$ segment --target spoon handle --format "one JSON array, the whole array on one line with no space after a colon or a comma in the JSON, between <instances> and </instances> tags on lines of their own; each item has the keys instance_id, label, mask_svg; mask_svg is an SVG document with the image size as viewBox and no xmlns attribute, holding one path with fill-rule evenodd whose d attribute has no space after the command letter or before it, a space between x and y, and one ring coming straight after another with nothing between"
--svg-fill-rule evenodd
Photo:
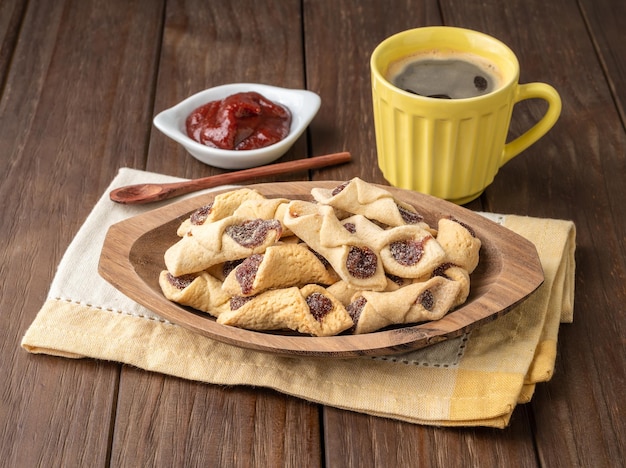
<instances>
[{"instance_id":1,"label":"spoon handle","mask_svg":"<svg viewBox=\"0 0 626 468\"><path fill-rule=\"evenodd\" d=\"M125 186L112 190L109 195L112 201L123 204L142 204L169 199L178 196L200 190L218 186L237 183L252 179L323 167L349 162L351 157L349 152L342 152L304 159L273 164L196 179L171 183L150 183Z\"/></svg>"}]
</instances>

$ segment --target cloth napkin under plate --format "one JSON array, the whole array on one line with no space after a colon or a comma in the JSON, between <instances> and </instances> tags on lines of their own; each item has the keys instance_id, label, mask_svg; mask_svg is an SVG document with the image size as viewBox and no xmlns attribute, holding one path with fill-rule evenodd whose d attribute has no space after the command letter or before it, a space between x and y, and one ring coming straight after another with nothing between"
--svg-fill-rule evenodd
<instances>
[{"instance_id":1,"label":"cloth napkin under plate","mask_svg":"<svg viewBox=\"0 0 626 468\"><path fill-rule=\"evenodd\" d=\"M530 401L536 384L550 379L553 373L560 324L573 321L575 226L571 221L481 213L532 241L537 248L545 274L544 284L527 300L507 314L463 336L403 355L341 359L280 356L243 349L212 340L165 320L126 297L98 275L97 266L104 237L110 225L169 202L148 205L120 205L108 200L109 190L120 186L143 182L167 182L181 179L123 167L100 199L63 256L45 302L22 340L22 347L33 354L42 353L70 358L92 358L129 364L146 370L214 384L264 386L314 402L363 413L421 424L445 426L474 426L507 427L516 404Z\"/></svg>"}]
</instances>

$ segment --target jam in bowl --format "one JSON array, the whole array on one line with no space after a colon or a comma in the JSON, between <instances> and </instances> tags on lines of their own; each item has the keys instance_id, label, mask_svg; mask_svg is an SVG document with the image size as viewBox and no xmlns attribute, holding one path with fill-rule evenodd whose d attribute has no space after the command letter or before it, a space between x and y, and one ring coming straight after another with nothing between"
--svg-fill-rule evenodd
<instances>
[{"instance_id":1,"label":"jam in bowl","mask_svg":"<svg viewBox=\"0 0 626 468\"><path fill-rule=\"evenodd\" d=\"M318 95L308 90L288 89L263 84L238 83L219 86L202 91L163 111L154 118L154 124L161 132L181 144L195 158L206 164L225 169L243 169L267 164L283 156L301 135L319 110L321 101ZM213 119L208 121L203 118Z\"/></svg>"}]
</instances>

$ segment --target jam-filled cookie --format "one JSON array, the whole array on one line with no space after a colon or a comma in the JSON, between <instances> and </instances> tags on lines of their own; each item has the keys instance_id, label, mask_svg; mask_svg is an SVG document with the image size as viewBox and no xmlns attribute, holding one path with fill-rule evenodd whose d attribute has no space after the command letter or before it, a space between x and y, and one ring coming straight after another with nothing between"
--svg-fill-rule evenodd
<instances>
[{"instance_id":1,"label":"jam-filled cookie","mask_svg":"<svg viewBox=\"0 0 626 468\"><path fill-rule=\"evenodd\" d=\"M407 324L441 319L452 307L457 297L460 287L458 283L437 275L425 282L416 282L392 292L385 292L363 291L355 295L347 309L355 324L353 331L357 334L369 333L391 325Z\"/></svg>"},{"instance_id":2,"label":"jam-filled cookie","mask_svg":"<svg viewBox=\"0 0 626 468\"><path fill-rule=\"evenodd\" d=\"M459 291L452 307L456 307L465 303L470 293L470 278L469 273L465 269L451 263L445 263L438 266L433 272L433 276L440 276L456 282L460 285Z\"/></svg>"},{"instance_id":3,"label":"jam-filled cookie","mask_svg":"<svg viewBox=\"0 0 626 468\"><path fill-rule=\"evenodd\" d=\"M304 243L297 244L278 244L268 247L263 254L255 254L247 258L232 271L225 279L222 288L226 293L232 296L251 296L256 295L268 289L276 289L294 286L303 286L310 283L314 283L327 285L332 284L338 280L338 276L327 263L317 255Z\"/></svg>"},{"instance_id":4,"label":"jam-filled cookie","mask_svg":"<svg viewBox=\"0 0 626 468\"><path fill-rule=\"evenodd\" d=\"M362 289L358 289L352 286L343 280L340 280L330 285L325 289L334 297L338 299L346 308L351 302L354 296L362 291ZM393 277L387 276L387 283L383 291L394 291L398 289L403 285L410 284L412 281Z\"/></svg>"},{"instance_id":5,"label":"jam-filled cookie","mask_svg":"<svg viewBox=\"0 0 626 468\"><path fill-rule=\"evenodd\" d=\"M445 252L435 239L429 230L424 229L418 225L406 225L391 227L384 229L361 215L355 215L341 220L341 224L351 233L380 254L384 269L387 274L403 278L425 278L445 259Z\"/></svg>"},{"instance_id":6,"label":"jam-filled cookie","mask_svg":"<svg viewBox=\"0 0 626 468\"><path fill-rule=\"evenodd\" d=\"M398 226L406 224L416 224L428 228L421 215L410 205L395 199L390 192L382 188L366 182L356 177L332 189L314 188L310 191L316 201L353 214L360 214L368 218L390 226Z\"/></svg>"},{"instance_id":7,"label":"jam-filled cookie","mask_svg":"<svg viewBox=\"0 0 626 468\"><path fill-rule=\"evenodd\" d=\"M165 252L164 259L168 271L175 276L202 271L207 269L214 265L228 261L242 259L256 253L263 253L268 246L272 245L280 239L282 232L282 224L277 220L249 219L235 216L231 216L218 221L193 227L187 234Z\"/></svg>"},{"instance_id":8,"label":"jam-filled cookie","mask_svg":"<svg viewBox=\"0 0 626 468\"><path fill-rule=\"evenodd\" d=\"M230 309L229 304L230 296L224 292L221 287L222 283L217 279L211 275L205 272L198 274L189 274L176 277L167 271L161 271L159 278L159 284L165 297L170 300L180 304L192 307L216 317L222 312Z\"/></svg>"},{"instance_id":9,"label":"jam-filled cookie","mask_svg":"<svg viewBox=\"0 0 626 468\"><path fill-rule=\"evenodd\" d=\"M239 207L235 210L234 215L248 218L277 219L282 223L288 204L290 200L283 198L270 199L264 198L262 199L251 199L243 201ZM293 235L283 224L283 229L282 238Z\"/></svg>"},{"instance_id":10,"label":"jam-filled cookie","mask_svg":"<svg viewBox=\"0 0 626 468\"><path fill-rule=\"evenodd\" d=\"M382 237L384 243L380 251L382 261L387 273L403 278L421 278L431 273L445 258L445 251L433 236L427 231L417 226L407 225L391 228L385 231Z\"/></svg>"},{"instance_id":11,"label":"jam-filled cookie","mask_svg":"<svg viewBox=\"0 0 626 468\"><path fill-rule=\"evenodd\" d=\"M315 336L331 336L336 335L353 326L353 321L343 305L333 297L321 286L312 284L302 288L294 287L279 289L269 290L256 296L244 298L234 297L231 301L231 310L218 315L217 322L223 324L253 330L275 330L288 329Z\"/></svg>"},{"instance_id":12,"label":"jam-filled cookie","mask_svg":"<svg viewBox=\"0 0 626 468\"><path fill-rule=\"evenodd\" d=\"M240 207L242 203L248 200L262 200L266 198L256 190L245 188L222 193L215 196L212 202L197 209L179 227L176 234L182 238L189 231L191 227L220 220L233 215L236 209Z\"/></svg>"},{"instance_id":13,"label":"jam-filled cookie","mask_svg":"<svg viewBox=\"0 0 626 468\"><path fill-rule=\"evenodd\" d=\"M295 200L290 203L284 218L284 224L297 236L309 245L316 252L324 257L342 279L357 288L383 291L386 285L385 273L379 253L361 239L350 232L344 227L336 216L332 207L299 200Z\"/></svg>"},{"instance_id":14,"label":"jam-filled cookie","mask_svg":"<svg viewBox=\"0 0 626 468\"><path fill-rule=\"evenodd\" d=\"M438 229L437 240L444 250L446 254L446 262L454 264L466 270L471 274L479 263L479 253L481 246L481 242L471 227L464 223L458 220L449 218L441 218L438 223Z\"/></svg>"}]
</instances>

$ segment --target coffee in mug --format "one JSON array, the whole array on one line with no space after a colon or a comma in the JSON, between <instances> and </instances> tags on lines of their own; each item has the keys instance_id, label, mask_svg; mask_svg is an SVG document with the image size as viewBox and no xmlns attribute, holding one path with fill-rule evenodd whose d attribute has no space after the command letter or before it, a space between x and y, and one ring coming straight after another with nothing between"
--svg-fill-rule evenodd
<instances>
[{"instance_id":1,"label":"coffee in mug","mask_svg":"<svg viewBox=\"0 0 626 468\"><path fill-rule=\"evenodd\" d=\"M411 93L427 97L445 99L464 99L480 96L492 92L502 83L496 65L480 57L468 54L441 54L438 50L434 50L408 57L391 64L388 73L388 80L399 88Z\"/></svg>"},{"instance_id":2,"label":"coffee in mug","mask_svg":"<svg viewBox=\"0 0 626 468\"><path fill-rule=\"evenodd\" d=\"M541 138L556 122L561 112L561 101L556 89L545 83L519 84L519 64L516 56L506 45L491 36L475 31L460 28L437 26L404 31L388 38L376 47L371 58L372 93L378 165L387 181L397 187L417 191L462 204L477 198L493 180L500 167ZM535 98L547 100L548 108L544 116L530 129L512 141L506 142L514 105L522 100Z\"/></svg>"}]
</instances>

